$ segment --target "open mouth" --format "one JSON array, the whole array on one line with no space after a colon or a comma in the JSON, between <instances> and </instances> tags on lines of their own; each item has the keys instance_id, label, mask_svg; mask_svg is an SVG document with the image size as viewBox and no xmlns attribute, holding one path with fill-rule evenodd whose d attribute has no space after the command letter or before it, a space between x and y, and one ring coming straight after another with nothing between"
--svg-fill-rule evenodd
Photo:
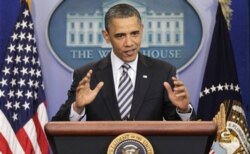
<instances>
[{"instance_id":1,"label":"open mouth","mask_svg":"<svg viewBox=\"0 0 250 154\"><path fill-rule=\"evenodd\" d=\"M130 49L132 50L128 50L124 52L127 56L130 56L134 54L135 53L135 49Z\"/></svg>"}]
</instances>

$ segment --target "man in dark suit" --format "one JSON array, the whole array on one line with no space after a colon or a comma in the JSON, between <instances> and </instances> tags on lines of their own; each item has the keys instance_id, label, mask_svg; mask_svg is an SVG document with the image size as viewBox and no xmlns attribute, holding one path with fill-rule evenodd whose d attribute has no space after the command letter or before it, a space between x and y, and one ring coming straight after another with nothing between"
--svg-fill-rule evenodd
<instances>
[{"instance_id":1,"label":"man in dark suit","mask_svg":"<svg viewBox=\"0 0 250 154\"><path fill-rule=\"evenodd\" d=\"M86 65L74 71L73 82L68 93L68 100L63 104L58 112L52 119L54 121L65 121L106 120L164 120L195 120L195 115L194 111L189 103L189 94L183 83L175 77L176 73L176 69L169 63L144 56L139 53L142 38L143 26L139 12L132 6L125 4L118 4L109 9L105 16L105 29L103 32L103 36L107 43L112 44L112 50L110 54L97 62ZM124 93L129 95L125 104L120 104L119 84L121 78L124 74L122 67L124 63L128 68L127 72L128 81L125 85L132 84Z\"/></svg>"}]
</instances>

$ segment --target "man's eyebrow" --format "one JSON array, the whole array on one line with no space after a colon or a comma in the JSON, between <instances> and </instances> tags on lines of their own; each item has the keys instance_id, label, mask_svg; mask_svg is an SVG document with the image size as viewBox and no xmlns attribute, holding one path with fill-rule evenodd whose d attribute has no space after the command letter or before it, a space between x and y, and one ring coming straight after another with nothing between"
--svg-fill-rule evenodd
<instances>
[{"instance_id":1,"label":"man's eyebrow","mask_svg":"<svg viewBox=\"0 0 250 154\"><path fill-rule=\"evenodd\" d=\"M115 37L124 36L127 34L125 33L121 33L123 32L114 34ZM130 34L136 34L140 33L140 30L137 30L130 32Z\"/></svg>"},{"instance_id":2,"label":"man's eyebrow","mask_svg":"<svg viewBox=\"0 0 250 154\"><path fill-rule=\"evenodd\" d=\"M131 33L139 33L141 31L138 30L134 30L136 31L132 31Z\"/></svg>"}]
</instances>

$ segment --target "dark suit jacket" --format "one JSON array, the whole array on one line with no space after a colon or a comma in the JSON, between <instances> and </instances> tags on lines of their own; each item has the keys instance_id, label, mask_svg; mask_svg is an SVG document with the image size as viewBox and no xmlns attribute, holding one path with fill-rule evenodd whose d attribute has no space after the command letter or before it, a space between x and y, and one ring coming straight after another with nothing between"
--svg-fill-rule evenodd
<instances>
[{"instance_id":1,"label":"dark suit jacket","mask_svg":"<svg viewBox=\"0 0 250 154\"><path fill-rule=\"evenodd\" d=\"M171 77L176 75L176 70L173 66L166 62L150 58L139 54L137 69L137 73L131 112L130 113L130 120L163 120L163 118L167 120L180 120L179 116L176 112L176 107L172 105L168 98L166 91L163 85L164 80L168 82L173 86L172 82ZM89 69L93 69L93 72L90 84L93 89L100 81L104 81L104 85L99 93L95 99L92 103L86 106L87 121L88 119L90 121L95 120L99 121L104 120L111 121L117 120L121 120L120 113L118 107L118 103L116 97L111 63L110 54L107 57L100 60L98 62L86 65L74 71L73 82L69 91L68 92L68 100L62 105L57 113L52 119L54 121L68 121L70 112L71 105L75 100L75 91L77 86L81 79L85 76ZM193 113L191 119L195 118L194 111Z\"/></svg>"}]
</instances>

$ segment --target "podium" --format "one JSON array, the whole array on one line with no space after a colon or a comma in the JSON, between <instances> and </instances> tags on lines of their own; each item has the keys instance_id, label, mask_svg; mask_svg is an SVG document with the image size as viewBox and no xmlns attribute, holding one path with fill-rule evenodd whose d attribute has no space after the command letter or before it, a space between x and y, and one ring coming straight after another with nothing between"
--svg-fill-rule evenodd
<instances>
[{"instance_id":1,"label":"podium","mask_svg":"<svg viewBox=\"0 0 250 154\"><path fill-rule=\"evenodd\" d=\"M112 146L111 143L118 145L119 142L127 137L116 138L120 135L127 133L138 134L145 138L153 147L154 154L208 154L216 134L217 128L216 124L211 121L156 121L114 121L90 122L50 122L45 125L45 131L53 152L53 153L58 154L107 154L108 149ZM144 147L148 144L143 140ZM117 152L117 154L122 154L121 152Z\"/></svg>"}]
</instances>

